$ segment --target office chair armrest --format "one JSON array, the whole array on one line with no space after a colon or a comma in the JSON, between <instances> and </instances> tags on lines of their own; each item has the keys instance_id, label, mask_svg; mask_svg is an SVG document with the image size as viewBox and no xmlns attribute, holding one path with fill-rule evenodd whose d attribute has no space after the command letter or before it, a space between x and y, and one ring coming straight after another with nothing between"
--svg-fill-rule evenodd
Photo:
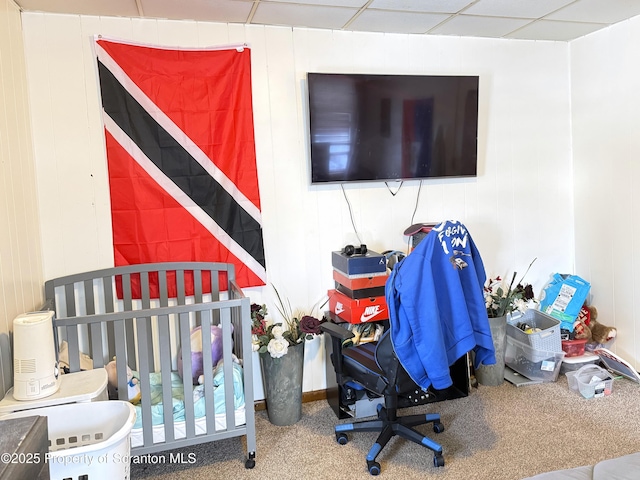
<instances>
[{"instance_id":1,"label":"office chair armrest","mask_svg":"<svg viewBox=\"0 0 640 480\"><path fill-rule=\"evenodd\" d=\"M342 342L351 338L355 336L352 332L341 326L336 324L331 321L328 321L321 324L320 328L322 332L327 333L333 338L337 338Z\"/></svg>"}]
</instances>

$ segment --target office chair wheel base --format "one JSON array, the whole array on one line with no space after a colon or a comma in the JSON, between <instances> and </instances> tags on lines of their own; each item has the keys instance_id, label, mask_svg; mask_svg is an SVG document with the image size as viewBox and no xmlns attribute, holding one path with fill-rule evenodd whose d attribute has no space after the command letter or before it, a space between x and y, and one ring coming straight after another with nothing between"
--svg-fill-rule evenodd
<instances>
[{"instance_id":1,"label":"office chair wheel base","mask_svg":"<svg viewBox=\"0 0 640 480\"><path fill-rule=\"evenodd\" d=\"M346 445L348 442L348 438L346 434L344 433L336 433L336 440L338 444L342 445Z\"/></svg>"},{"instance_id":2,"label":"office chair wheel base","mask_svg":"<svg viewBox=\"0 0 640 480\"><path fill-rule=\"evenodd\" d=\"M435 467L442 467L445 465L445 461L443 456L440 454L435 454L434 457L433 462Z\"/></svg>"},{"instance_id":3,"label":"office chair wheel base","mask_svg":"<svg viewBox=\"0 0 640 480\"><path fill-rule=\"evenodd\" d=\"M367 461L367 466L368 470L371 475L376 476L380 474L381 470L380 464L378 462L374 461Z\"/></svg>"},{"instance_id":4,"label":"office chair wheel base","mask_svg":"<svg viewBox=\"0 0 640 480\"><path fill-rule=\"evenodd\" d=\"M438 434L443 432L445 429L444 425L443 424L439 422L435 422L433 425L433 429L434 433Z\"/></svg>"}]
</instances>

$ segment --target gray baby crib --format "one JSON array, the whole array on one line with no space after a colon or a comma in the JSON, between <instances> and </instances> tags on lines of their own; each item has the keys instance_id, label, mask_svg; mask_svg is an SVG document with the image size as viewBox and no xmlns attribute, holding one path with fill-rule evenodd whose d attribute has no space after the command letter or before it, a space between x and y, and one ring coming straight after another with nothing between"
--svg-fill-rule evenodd
<instances>
[{"instance_id":1,"label":"gray baby crib","mask_svg":"<svg viewBox=\"0 0 640 480\"><path fill-rule=\"evenodd\" d=\"M250 301L236 284L234 268L230 263L182 262L125 266L75 274L50 280L45 283L46 307L55 310L54 324L58 343L67 341L69 372L81 370L81 358L90 358L94 368L102 368L116 357L117 395L120 400L128 400L128 366L137 377L141 395L140 403L136 406L138 418L131 434L131 456L141 455L239 436L246 436L246 468L255 466L256 440L254 406ZM219 329L221 339L213 342L210 335L200 335L194 349L194 331L209 332L212 327ZM221 361L213 365L212 349L219 354L221 345ZM203 371L198 379L197 368Z\"/></svg>"}]
</instances>

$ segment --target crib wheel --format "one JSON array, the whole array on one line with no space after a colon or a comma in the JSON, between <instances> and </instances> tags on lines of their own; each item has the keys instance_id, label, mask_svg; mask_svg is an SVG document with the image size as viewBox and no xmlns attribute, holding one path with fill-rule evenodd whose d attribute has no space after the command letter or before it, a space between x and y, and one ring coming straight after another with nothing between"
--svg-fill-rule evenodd
<instances>
[{"instance_id":1,"label":"crib wheel","mask_svg":"<svg viewBox=\"0 0 640 480\"><path fill-rule=\"evenodd\" d=\"M245 468L248 469L253 469L255 466L255 460L253 459L247 459L245 462Z\"/></svg>"}]
</instances>

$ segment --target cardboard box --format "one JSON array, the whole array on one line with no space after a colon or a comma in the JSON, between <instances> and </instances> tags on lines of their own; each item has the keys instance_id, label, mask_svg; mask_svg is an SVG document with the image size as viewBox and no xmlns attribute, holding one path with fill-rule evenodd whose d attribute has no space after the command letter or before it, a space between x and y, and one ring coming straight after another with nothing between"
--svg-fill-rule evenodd
<instances>
[{"instance_id":1,"label":"cardboard box","mask_svg":"<svg viewBox=\"0 0 640 480\"><path fill-rule=\"evenodd\" d=\"M349 275L343 273L333 268L333 279L338 283L351 290L366 289L378 287L384 287L389 276L386 270L383 272Z\"/></svg>"},{"instance_id":2,"label":"cardboard box","mask_svg":"<svg viewBox=\"0 0 640 480\"><path fill-rule=\"evenodd\" d=\"M382 272L386 272L386 257L379 253L369 250L365 255L359 254L348 256L339 251L332 252L332 266L341 272L346 275L367 274Z\"/></svg>"},{"instance_id":3,"label":"cardboard box","mask_svg":"<svg viewBox=\"0 0 640 480\"><path fill-rule=\"evenodd\" d=\"M344 321L355 324L388 319L388 309L384 296L360 299L353 299L335 290L328 290L329 310Z\"/></svg>"}]
</instances>

